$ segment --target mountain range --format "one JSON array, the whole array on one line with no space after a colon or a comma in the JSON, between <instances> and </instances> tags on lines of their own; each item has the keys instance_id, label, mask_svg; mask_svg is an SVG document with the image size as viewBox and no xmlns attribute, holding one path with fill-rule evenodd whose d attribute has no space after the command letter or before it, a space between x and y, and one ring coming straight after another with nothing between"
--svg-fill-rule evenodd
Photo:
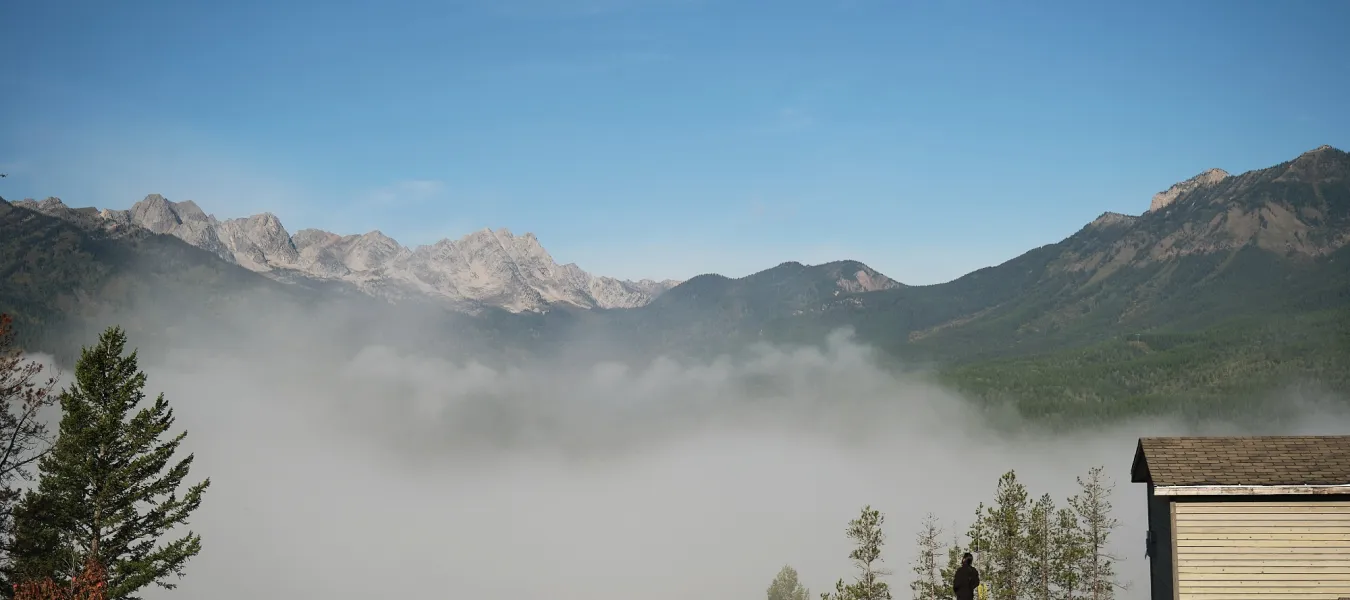
<instances>
[{"instance_id":1,"label":"mountain range","mask_svg":"<svg viewBox=\"0 0 1350 600\"><path fill-rule=\"evenodd\" d=\"M221 220L206 213L193 201L173 202L153 193L126 210L71 208L54 196L41 201L26 199L13 204L117 237L137 228L173 236L229 262L280 281L291 282L301 279L347 283L372 296L395 300L421 295L439 300L455 308L471 312L490 305L512 311L542 311L559 304L584 308L629 308L643 305L680 282L644 280L635 282L591 275L574 264L558 265L531 232L517 237L507 229L482 229L457 240L444 239L434 244L408 249L379 231L344 236L316 229L302 229L291 235L273 213Z\"/></svg>"},{"instance_id":2,"label":"mountain range","mask_svg":"<svg viewBox=\"0 0 1350 600\"><path fill-rule=\"evenodd\" d=\"M71 209L55 199L0 204L0 311L11 312L43 332L68 321L105 319L110 307L169 304L163 298L188 295L207 303L244 288L287 297L326 298L336 295L424 308L424 331L453 326L466 338L535 353L569 353L586 339L618 346L614 354L635 361L659 355L708 355L735 351L754 341L817 343L842 326L902 365L929 365L928 372L989 403L1013 402L1026 413L1112 415L1134 412L1246 410L1279 389L1308 384L1350 396L1350 153L1324 145L1275 166L1234 175L1214 168L1156 194L1141 215L1105 213L1069 237L942 284L907 286L853 260L811 266L789 262L737 280L709 273L682 282L624 281L588 274L574 265L557 265L533 235L486 230L410 250L378 232L346 236L308 229L289 234L272 214L218 221L190 202L174 203L152 194L126 211Z\"/></svg>"}]
</instances>

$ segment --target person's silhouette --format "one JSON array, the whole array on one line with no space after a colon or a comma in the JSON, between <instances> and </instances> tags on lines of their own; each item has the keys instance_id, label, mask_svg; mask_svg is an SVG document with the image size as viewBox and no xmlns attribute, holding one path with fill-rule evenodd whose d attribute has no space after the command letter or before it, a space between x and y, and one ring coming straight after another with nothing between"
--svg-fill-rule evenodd
<instances>
[{"instance_id":1,"label":"person's silhouette","mask_svg":"<svg viewBox=\"0 0 1350 600\"><path fill-rule=\"evenodd\" d=\"M953 589L956 600L975 600L976 591L981 582L978 570L972 565L973 555L968 552L963 554L961 565L956 571L953 578Z\"/></svg>"}]
</instances>

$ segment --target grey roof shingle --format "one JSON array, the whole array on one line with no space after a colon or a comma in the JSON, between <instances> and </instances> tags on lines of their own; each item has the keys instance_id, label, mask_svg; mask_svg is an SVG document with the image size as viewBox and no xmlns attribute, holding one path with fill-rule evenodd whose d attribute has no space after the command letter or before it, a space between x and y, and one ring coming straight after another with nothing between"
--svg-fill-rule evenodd
<instances>
[{"instance_id":1,"label":"grey roof shingle","mask_svg":"<svg viewBox=\"0 0 1350 600\"><path fill-rule=\"evenodd\" d=\"M1168 486L1183 485L1350 485L1350 436L1244 436L1240 437L1140 437L1132 469L1132 481Z\"/></svg>"}]
</instances>

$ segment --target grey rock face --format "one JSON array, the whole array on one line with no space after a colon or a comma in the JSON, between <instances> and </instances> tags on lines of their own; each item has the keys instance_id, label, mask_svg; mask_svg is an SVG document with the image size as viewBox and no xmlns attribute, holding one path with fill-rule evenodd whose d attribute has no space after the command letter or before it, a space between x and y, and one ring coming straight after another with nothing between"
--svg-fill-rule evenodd
<instances>
[{"instance_id":1,"label":"grey rock face","mask_svg":"<svg viewBox=\"0 0 1350 600\"><path fill-rule=\"evenodd\" d=\"M1198 188L1214 184L1230 176L1225 170L1215 168L1207 170L1191 178L1173 185L1167 190L1155 194L1151 201L1149 212L1155 211L1170 205L1180 197Z\"/></svg>"},{"instance_id":2,"label":"grey rock face","mask_svg":"<svg viewBox=\"0 0 1350 600\"><path fill-rule=\"evenodd\" d=\"M315 229L302 229L290 235L277 216L267 213L222 221L206 213L193 201L173 202L153 193L126 210L87 210L87 215L68 208L57 198L16 203L51 215L73 220L80 218L113 232L131 226L175 237L246 268L287 282L299 277L350 282L370 295L394 299L418 294L443 299L452 307L495 306L515 312L547 310L551 305L564 304L584 308L630 308L644 305L680 282L671 280L636 282L592 275L574 264L558 265L532 232L518 236L506 229L476 231L456 240L445 240L411 249L378 231L346 236Z\"/></svg>"}]
</instances>

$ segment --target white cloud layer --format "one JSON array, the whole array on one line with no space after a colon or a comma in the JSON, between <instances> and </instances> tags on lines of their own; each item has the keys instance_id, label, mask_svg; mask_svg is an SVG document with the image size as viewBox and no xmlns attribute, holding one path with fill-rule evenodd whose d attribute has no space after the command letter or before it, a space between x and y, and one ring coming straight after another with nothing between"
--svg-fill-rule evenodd
<instances>
[{"instance_id":1,"label":"white cloud layer","mask_svg":"<svg viewBox=\"0 0 1350 600\"><path fill-rule=\"evenodd\" d=\"M837 333L823 349L761 347L746 358L687 364L665 359L637 368L605 363L579 368L537 363L500 369L410 352L411 345L344 336L350 323L319 312L306 317L280 309L235 323L161 359L147 358L150 395L163 391L189 434L184 447L197 455L192 478L211 477L213 484L191 526L204 536L204 549L175 593L149 592L147 598L327 598L416 597L649 599L758 597L783 563L793 564L816 592L851 574L844 526L867 503L887 513L887 562L898 597L904 596L916 527L928 511L963 531L978 501L991 499L998 475L1015 468L1035 496L1048 491L1060 500L1075 490L1074 477L1100 464L1117 484L1114 501L1123 526L1114 539L1122 575L1138 586L1123 598L1144 598L1143 487L1126 482L1136 437L1184 431L1172 422L1144 421L1059 436L996 433L970 404L946 390L881 369L868 349ZM1302 406L1292 430L1343 431L1345 418ZM365 314L376 323L390 315Z\"/></svg>"}]
</instances>

